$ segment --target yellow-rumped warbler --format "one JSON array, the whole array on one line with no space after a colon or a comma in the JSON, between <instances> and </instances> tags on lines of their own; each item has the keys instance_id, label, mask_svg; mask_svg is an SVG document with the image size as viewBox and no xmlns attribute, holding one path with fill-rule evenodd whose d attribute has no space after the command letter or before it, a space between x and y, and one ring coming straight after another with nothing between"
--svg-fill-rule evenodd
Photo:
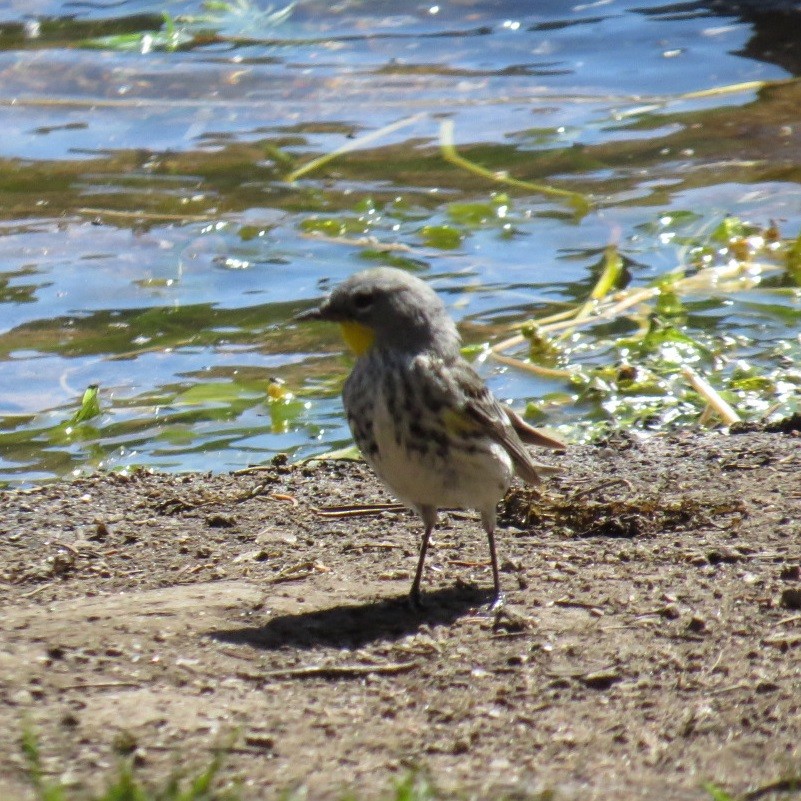
<instances>
[{"instance_id":1,"label":"yellow-rumped warbler","mask_svg":"<svg viewBox=\"0 0 801 801\"><path fill-rule=\"evenodd\" d=\"M460 335L437 294L423 281L398 269L381 267L357 273L335 288L319 307L298 315L295 319L339 322L345 339L358 358L343 388L343 400L349 426L365 459L399 499L421 515L425 528L409 600L420 605L420 583L429 540L440 507L470 508L479 512L489 543L494 586L493 607L502 602L495 542L496 506L509 487L515 473L527 483L538 484L542 476L558 469L533 461L522 442L563 450L563 444L528 425L515 412L499 403L476 372L460 355Z\"/></svg>"}]
</instances>

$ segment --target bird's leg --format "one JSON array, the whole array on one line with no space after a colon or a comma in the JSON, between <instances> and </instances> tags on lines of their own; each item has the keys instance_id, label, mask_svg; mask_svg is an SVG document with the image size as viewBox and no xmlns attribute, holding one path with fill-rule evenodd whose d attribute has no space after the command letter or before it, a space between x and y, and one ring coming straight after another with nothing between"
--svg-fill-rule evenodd
<instances>
[{"instance_id":1,"label":"bird's leg","mask_svg":"<svg viewBox=\"0 0 801 801\"><path fill-rule=\"evenodd\" d=\"M423 520L425 528L423 533L415 576L412 585L409 595L409 601L412 606L418 608L422 606L420 591L420 586L424 564L428 548L431 533L436 522L436 509L427 506L422 507L418 510Z\"/></svg>"},{"instance_id":2,"label":"bird's leg","mask_svg":"<svg viewBox=\"0 0 801 801\"><path fill-rule=\"evenodd\" d=\"M494 589L493 599L490 607L490 611L495 611L501 608L505 602L505 598L501 590L499 571L495 540L494 534L495 528L495 511L489 514L482 513L482 522L488 539L493 577Z\"/></svg>"}]
</instances>

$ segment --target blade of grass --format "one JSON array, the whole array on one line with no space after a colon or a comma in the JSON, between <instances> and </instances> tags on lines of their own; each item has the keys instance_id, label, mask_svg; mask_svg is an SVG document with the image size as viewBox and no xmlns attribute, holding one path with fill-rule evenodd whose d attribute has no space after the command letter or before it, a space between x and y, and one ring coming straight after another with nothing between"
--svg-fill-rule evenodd
<instances>
[{"instance_id":1,"label":"blade of grass","mask_svg":"<svg viewBox=\"0 0 801 801\"><path fill-rule=\"evenodd\" d=\"M586 196L574 191L561 189L545 184L534 183L513 178L501 173L493 171L472 162L459 154L456 149L453 136L454 125L452 120L444 120L440 127L440 149L445 160L474 174L496 182L528 190L533 192L566 200L574 209L578 217L582 217L590 211L591 205Z\"/></svg>"},{"instance_id":2,"label":"blade of grass","mask_svg":"<svg viewBox=\"0 0 801 801\"><path fill-rule=\"evenodd\" d=\"M623 269L623 262L615 245L610 244L606 248L604 256L604 267L588 298L578 310L573 319L574 324L579 324L584 320L591 316L593 311L598 308L599 302L605 298L616 285ZM568 327L561 336L566 337L571 333L571 327Z\"/></svg>"},{"instance_id":3,"label":"blade of grass","mask_svg":"<svg viewBox=\"0 0 801 801\"><path fill-rule=\"evenodd\" d=\"M336 158L354 150L360 148L402 128L412 125L425 117L426 113L420 113L395 122L350 141L331 152L318 157L290 173L285 178L287 183L293 183L301 177L323 166Z\"/></svg>"},{"instance_id":4,"label":"blade of grass","mask_svg":"<svg viewBox=\"0 0 801 801\"><path fill-rule=\"evenodd\" d=\"M769 83L764 81L749 81L701 90L685 93L678 96L678 99L699 99L756 90L764 88ZM771 82L772 85L783 82Z\"/></svg>"},{"instance_id":5,"label":"blade of grass","mask_svg":"<svg viewBox=\"0 0 801 801\"><path fill-rule=\"evenodd\" d=\"M704 398L726 425L730 425L741 421L741 419L735 411L704 378L699 375L691 367L684 365L681 371L684 377L696 392Z\"/></svg>"},{"instance_id":6,"label":"blade of grass","mask_svg":"<svg viewBox=\"0 0 801 801\"><path fill-rule=\"evenodd\" d=\"M496 361L545 378L568 379L573 375L574 371L569 369L545 367L532 362L527 362L518 358L499 353L492 352L492 356Z\"/></svg>"}]
</instances>

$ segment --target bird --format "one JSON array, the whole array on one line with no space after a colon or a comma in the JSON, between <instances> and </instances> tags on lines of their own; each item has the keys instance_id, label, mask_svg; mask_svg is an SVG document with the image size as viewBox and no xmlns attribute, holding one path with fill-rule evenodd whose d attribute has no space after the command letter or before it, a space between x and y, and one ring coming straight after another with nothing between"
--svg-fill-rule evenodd
<instances>
[{"instance_id":1,"label":"bird","mask_svg":"<svg viewBox=\"0 0 801 801\"><path fill-rule=\"evenodd\" d=\"M480 376L461 354L461 337L441 298L425 281L412 274L393 267L377 267L354 273L335 288L318 306L296 315L295 320L339 323L345 342L355 354L355 363L343 386L342 399L349 427L364 459L398 499L421 517L424 528L409 598L412 607L422 607L420 586L431 534L440 508L473 509L479 514L488 540L493 581L492 609L500 608L505 600L501 588L495 539L497 504L511 485L514 474L532 486L559 469L534 460L525 447L524 442L555 450L564 450L564 443L527 424L517 413L497 400Z\"/></svg>"}]
</instances>

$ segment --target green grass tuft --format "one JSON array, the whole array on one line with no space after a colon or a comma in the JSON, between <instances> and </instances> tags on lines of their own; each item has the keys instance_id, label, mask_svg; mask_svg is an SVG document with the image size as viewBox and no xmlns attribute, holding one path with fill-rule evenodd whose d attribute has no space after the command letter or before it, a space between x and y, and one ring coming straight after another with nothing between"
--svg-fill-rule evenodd
<instances>
[{"instance_id":1,"label":"green grass tuft","mask_svg":"<svg viewBox=\"0 0 801 801\"><path fill-rule=\"evenodd\" d=\"M226 748L219 749L207 766L194 776L186 777L177 772L172 773L160 787L147 786L136 774L133 755L121 759L116 770L101 793L90 797L84 794L72 796L61 781L49 781L45 778L38 739L30 729L25 729L21 739L21 748L28 766L28 775L36 793L37 801L237 801L241 796L235 789L218 787L215 781L222 765Z\"/></svg>"},{"instance_id":2,"label":"green grass tuft","mask_svg":"<svg viewBox=\"0 0 801 801\"><path fill-rule=\"evenodd\" d=\"M703 789L707 792L713 801L737 801L734 797L718 786L711 782L708 782L703 785Z\"/></svg>"}]
</instances>

